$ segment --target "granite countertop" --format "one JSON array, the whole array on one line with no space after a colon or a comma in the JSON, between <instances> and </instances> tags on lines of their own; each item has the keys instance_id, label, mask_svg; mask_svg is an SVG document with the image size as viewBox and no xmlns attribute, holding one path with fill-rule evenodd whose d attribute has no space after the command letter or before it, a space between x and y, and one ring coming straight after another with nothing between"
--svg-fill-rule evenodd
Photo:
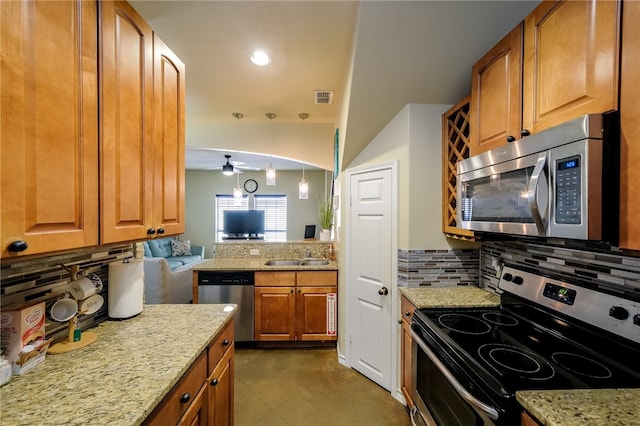
<instances>
[{"instance_id":1,"label":"granite countertop","mask_svg":"<svg viewBox=\"0 0 640 426\"><path fill-rule=\"evenodd\" d=\"M600 389L596 390L572 390L522 391L516 392L516 397L519 403L545 426L580 426L587 425L591 426L640 425L640 389Z\"/></svg>"},{"instance_id":2,"label":"granite countertop","mask_svg":"<svg viewBox=\"0 0 640 426\"><path fill-rule=\"evenodd\" d=\"M223 270L227 271L240 270L267 271L290 270L338 270L338 262L334 260L330 261L328 265L316 265L308 266L304 265L294 266L276 266L264 265L267 261L271 260L270 258L244 257L239 258L211 258L192 267L193 271L210 271Z\"/></svg>"},{"instance_id":3,"label":"granite countertop","mask_svg":"<svg viewBox=\"0 0 640 426\"><path fill-rule=\"evenodd\" d=\"M44 362L22 376L14 376L11 382L0 388L0 422L4 425L62 424L67 425L138 425L147 417L230 319L237 308L236 305L205 304L201 305L145 305L142 313L131 319L119 321L107 321L92 329L98 336L95 342L84 348L64 354L47 355ZM224 306L231 306L231 310L225 313Z\"/></svg>"},{"instance_id":4,"label":"granite countertop","mask_svg":"<svg viewBox=\"0 0 640 426\"><path fill-rule=\"evenodd\" d=\"M455 287L399 287L400 293L419 309L426 308L469 307L492 307L500 305L500 296L491 290L475 287L457 286Z\"/></svg>"}]
</instances>

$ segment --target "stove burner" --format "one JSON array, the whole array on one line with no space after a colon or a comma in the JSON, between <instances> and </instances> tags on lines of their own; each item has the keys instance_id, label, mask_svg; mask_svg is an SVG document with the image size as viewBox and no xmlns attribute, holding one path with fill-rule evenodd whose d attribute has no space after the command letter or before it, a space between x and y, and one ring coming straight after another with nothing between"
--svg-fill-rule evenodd
<instances>
[{"instance_id":1,"label":"stove burner","mask_svg":"<svg viewBox=\"0 0 640 426\"><path fill-rule=\"evenodd\" d=\"M556 352L551 356L552 360L565 369L577 374L592 378L601 379L607 379L612 376L612 372L604 365L598 362L580 355L566 352Z\"/></svg>"},{"instance_id":2,"label":"stove burner","mask_svg":"<svg viewBox=\"0 0 640 426\"><path fill-rule=\"evenodd\" d=\"M555 371L549 363L532 353L514 346L490 343L482 345L478 348L478 352L481 358L490 366L499 373L504 374L513 374L514 372L521 377L532 380L541 381L550 379L555 375Z\"/></svg>"},{"instance_id":3,"label":"stove burner","mask_svg":"<svg viewBox=\"0 0 640 426\"><path fill-rule=\"evenodd\" d=\"M464 334L477 335L487 334L491 329L489 325L481 319L465 314L450 313L441 315L438 318L439 323L444 327L453 331Z\"/></svg>"},{"instance_id":4,"label":"stove burner","mask_svg":"<svg viewBox=\"0 0 640 426\"><path fill-rule=\"evenodd\" d=\"M508 326L514 326L518 324L518 320L511 316L495 311L497 312L487 312L482 314L483 318L490 323L497 325Z\"/></svg>"}]
</instances>

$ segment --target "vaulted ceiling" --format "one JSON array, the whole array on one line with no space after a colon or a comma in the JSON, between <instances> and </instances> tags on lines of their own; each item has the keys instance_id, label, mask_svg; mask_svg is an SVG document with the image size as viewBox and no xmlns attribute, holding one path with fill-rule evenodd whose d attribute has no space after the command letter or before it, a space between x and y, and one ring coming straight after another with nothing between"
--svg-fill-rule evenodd
<instances>
[{"instance_id":1,"label":"vaulted ceiling","mask_svg":"<svg viewBox=\"0 0 640 426\"><path fill-rule=\"evenodd\" d=\"M199 159L197 168L223 163L225 152L237 156L252 167L264 169L269 161L292 160L282 162L280 168L299 168L299 163L329 169L333 168L333 142L336 127L341 129L341 168L345 168L407 103L453 104L469 93L471 65L531 11L539 1L331 1L141 1L130 2L187 66L186 143L190 160ZM257 47L267 51L272 59L268 66L257 67L248 61L248 54ZM314 104L314 91L330 90L334 92L333 104ZM241 111L245 116L238 121L231 115ZM297 117L302 111L310 115L305 121ZM276 118L270 120L264 115L268 112L276 113Z\"/></svg>"}]
</instances>

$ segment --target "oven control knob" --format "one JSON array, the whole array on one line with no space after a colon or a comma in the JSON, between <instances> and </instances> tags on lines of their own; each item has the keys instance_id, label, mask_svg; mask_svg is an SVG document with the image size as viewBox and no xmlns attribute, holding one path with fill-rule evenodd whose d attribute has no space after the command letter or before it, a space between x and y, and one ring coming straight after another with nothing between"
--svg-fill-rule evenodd
<instances>
[{"instance_id":1,"label":"oven control knob","mask_svg":"<svg viewBox=\"0 0 640 426\"><path fill-rule=\"evenodd\" d=\"M609 315L614 318L620 320L624 320L628 318L629 316L629 312L624 307L618 306L612 306L609 311Z\"/></svg>"},{"instance_id":2,"label":"oven control knob","mask_svg":"<svg viewBox=\"0 0 640 426\"><path fill-rule=\"evenodd\" d=\"M522 285L524 281L522 277L520 276L515 276L512 281L513 281L514 284L518 285Z\"/></svg>"},{"instance_id":3,"label":"oven control knob","mask_svg":"<svg viewBox=\"0 0 640 426\"><path fill-rule=\"evenodd\" d=\"M633 320L633 324L635 325L639 325L640 327L640 314L636 314L635 316L634 314Z\"/></svg>"},{"instance_id":4,"label":"oven control knob","mask_svg":"<svg viewBox=\"0 0 640 426\"><path fill-rule=\"evenodd\" d=\"M504 279L502 280L508 281L512 281L513 277L512 274L508 273L504 273L506 274L503 274L502 278Z\"/></svg>"}]
</instances>

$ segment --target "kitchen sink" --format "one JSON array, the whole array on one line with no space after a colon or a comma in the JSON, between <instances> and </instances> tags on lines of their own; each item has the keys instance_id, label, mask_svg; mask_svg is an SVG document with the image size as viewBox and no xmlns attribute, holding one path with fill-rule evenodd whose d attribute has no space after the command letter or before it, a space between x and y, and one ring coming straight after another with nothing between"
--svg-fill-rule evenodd
<instances>
[{"instance_id":1,"label":"kitchen sink","mask_svg":"<svg viewBox=\"0 0 640 426\"><path fill-rule=\"evenodd\" d=\"M266 262L265 261L265 265L270 266L298 266L302 263L298 260L289 260L273 259Z\"/></svg>"},{"instance_id":2,"label":"kitchen sink","mask_svg":"<svg viewBox=\"0 0 640 426\"><path fill-rule=\"evenodd\" d=\"M314 258L312 259L303 259L299 260L295 259L272 259L265 262L265 265L270 266L321 266L328 265L329 261L326 259L318 259Z\"/></svg>"}]
</instances>

